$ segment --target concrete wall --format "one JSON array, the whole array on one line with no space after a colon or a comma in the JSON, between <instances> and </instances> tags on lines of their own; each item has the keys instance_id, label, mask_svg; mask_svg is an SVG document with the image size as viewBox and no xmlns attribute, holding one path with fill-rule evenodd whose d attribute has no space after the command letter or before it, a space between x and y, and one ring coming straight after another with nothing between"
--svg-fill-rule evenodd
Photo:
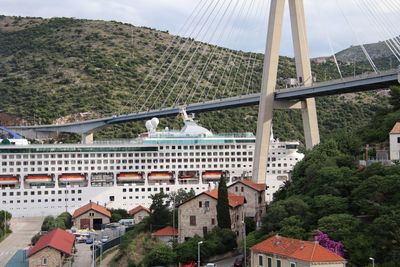
<instances>
[{"instance_id":1,"label":"concrete wall","mask_svg":"<svg viewBox=\"0 0 400 267\"><path fill-rule=\"evenodd\" d=\"M63 259L64 259L61 252L50 247L48 247L41 250L30 257L29 257L28 261L29 263L29 267L36 267L40 266L55 267L62 266ZM47 265L42 265L43 262L43 258L47 258Z\"/></svg>"},{"instance_id":2,"label":"concrete wall","mask_svg":"<svg viewBox=\"0 0 400 267\"><path fill-rule=\"evenodd\" d=\"M244 206L245 217L254 217L258 226L260 226L262 217L265 215L265 205L266 207L265 198L265 191L259 192L239 182L235 184L228 187L229 192L234 194L243 196L246 198L246 202ZM258 202L259 197L261 197L261 203ZM243 192L241 191L243 187Z\"/></svg>"},{"instance_id":3,"label":"concrete wall","mask_svg":"<svg viewBox=\"0 0 400 267\"><path fill-rule=\"evenodd\" d=\"M269 267L268 264L268 258L272 258L272 266L270 267L276 267L277 265L277 260L281 260L281 267L291 267L290 263L295 263L297 267L345 267L345 263L341 262L321 262L323 263L316 262L312 263L290 258L282 257L272 254L261 253L257 252L251 251L251 266L254 267ZM259 256L261 256L263 260L262 261L262 265L259 264Z\"/></svg>"},{"instance_id":4,"label":"concrete wall","mask_svg":"<svg viewBox=\"0 0 400 267\"><path fill-rule=\"evenodd\" d=\"M134 222L136 224L140 223L145 217L149 216L149 213L147 211L143 210L140 211L133 216Z\"/></svg>"},{"instance_id":5,"label":"concrete wall","mask_svg":"<svg viewBox=\"0 0 400 267\"><path fill-rule=\"evenodd\" d=\"M196 235L203 236L203 227L207 227L207 231L209 232L218 225L217 218L217 212L216 210L217 200L205 194L203 194L179 206L178 214L179 226L179 236L178 241L181 242L185 241L185 238L190 238ZM232 231L238 233L238 239L242 239L242 220L243 209L240 205L240 207L234 209L230 208L230 212L232 225ZM196 216L196 225L190 225L190 216ZM205 201L209 201L209 206L207 209L205 206ZM202 202L202 208L199 207L199 202ZM214 219L215 225L212 224L212 219Z\"/></svg>"},{"instance_id":6,"label":"concrete wall","mask_svg":"<svg viewBox=\"0 0 400 267\"><path fill-rule=\"evenodd\" d=\"M94 210L90 210L85 213L73 219L74 227L77 227L75 228L80 229L80 220L83 219L90 219L90 229L93 229L93 219L102 219L103 222L101 223L105 224L110 223L110 218L109 218L101 213L98 212ZM90 213L94 213L94 216L89 216Z\"/></svg>"},{"instance_id":7,"label":"concrete wall","mask_svg":"<svg viewBox=\"0 0 400 267\"><path fill-rule=\"evenodd\" d=\"M398 138L400 138L400 134L390 134L390 160L399 160L400 158L400 143L398 142Z\"/></svg>"}]
</instances>

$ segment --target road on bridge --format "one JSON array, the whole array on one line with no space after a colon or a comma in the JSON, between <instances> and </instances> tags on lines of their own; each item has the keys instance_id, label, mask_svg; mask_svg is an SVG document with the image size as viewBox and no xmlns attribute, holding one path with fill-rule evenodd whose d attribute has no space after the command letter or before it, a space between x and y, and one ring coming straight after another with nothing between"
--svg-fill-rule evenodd
<instances>
[{"instance_id":1,"label":"road on bridge","mask_svg":"<svg viewBox=\"0 0 400 267\"><path fill-rule=\"evenodd\" d=\"M7 263L18 250L26 248L31 243L31 239L36 233L40 231L44 217L30 217L28 218L20 217L18 218L12 218L10 224L12 232L7 238L0 243L0 266L6 266Z\"/></svg>"}]
</instances>

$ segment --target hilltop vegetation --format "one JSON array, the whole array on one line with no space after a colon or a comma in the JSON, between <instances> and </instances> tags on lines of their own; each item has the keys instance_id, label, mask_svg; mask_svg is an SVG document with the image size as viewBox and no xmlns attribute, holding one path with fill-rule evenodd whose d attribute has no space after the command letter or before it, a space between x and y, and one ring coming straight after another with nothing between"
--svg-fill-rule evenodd
<instances>
[{"instance_id":1,"label":"hilltop vegetation","mask_svg":"<svg viewBox=\"0 0 400 267\"><path fill-rule=\"evenodd\" d=\"M187 98L190 90L196 87L199 79L199 88L193 96L193 102L214 97L232 96L240 92L258 92L260 88L263 55L236 51L199 42L183 46L183 51L194 56L194 64L189 65L183 76L193 78L189 80L179 79L184 63L175 74L166 64L159 72L153 72L156 66L160 67L157 61L172 43L172 55L176 55L181 45L193 41L152 29L122 23L65 18L44 19L0 16L0 106L2 111L16 115L32 124L60 122L75 118L80 118L79 113L85 113L85 120L106 115L137 111L144 103L148 107L159 107L165 100L165 105L172 105L178 90L174 90L168 98L175 81L179 81L176 88L183 88ZM319 122L322 138L338 129L348 132L366 125L378 106L386 105L386 95L370 92L354 95L325 97L317 99ZM255 133L258 107L246 107L237 109L196 114L201 124L217 132L249 131ZM274 124L275 131L281 139L303 139L300 111L276 111L277 115ZM96 133L96 138L121 137L133 137L145 130L143 122L112 126ZM334 64L329 60L324 63L313 62L312 68L318 81L339 77ZM283 86L284 78L295 77L294 62L292 58L280 57L278 85ZM358 62L356 68L344 61L341 65L344 76L361 73L370 69L365 62ZM173 78L157 94L150 97L146 104L146 98L165 72ZM160 127L178 128L180 123L173 119L163 119ZM253 60L254 65L252 75L247 74L246 66L249 55ZM211 55L211 65L203 76L201 71L206 62L206 56ZM141 83L146 75L153 79L140 88ZM227 72L232 72L235 79L228 79ZM377 64L383 69L389 66ZM195 53L197 47L201 53Z\"/></svg>"}]
</instances>

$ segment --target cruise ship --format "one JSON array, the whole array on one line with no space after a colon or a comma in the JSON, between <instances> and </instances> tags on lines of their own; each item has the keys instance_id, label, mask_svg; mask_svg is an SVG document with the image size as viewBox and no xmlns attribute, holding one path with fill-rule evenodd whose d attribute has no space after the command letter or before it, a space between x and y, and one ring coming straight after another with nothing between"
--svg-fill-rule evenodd
<instances>
[{"instance_id":1,"label":"cruise ship","mask_svg":"<svg viewBox=\"0 0 400 267\"><path fill-rule=\"evenodd\" d=\"M184 126L179 132L167 129L157 131L158 121L157 117L146 122L147 132L132 140L118 140L96 141L92 144L28 144L27 140L0 127L0 210L6 210L16 217L56 215L66 211L71 212L92 200L109 208L122 208L128 210L138 205L150 206L151 200L150 196L161 191L168 193L181 189L188 190L193 189L197 193L215 187L221 175L225 173L229 184L240 178L251 176L256 137L251 133L229 134L215 134L198 124L183 111ZM290 173L294 165L303 158L303 154L297 152L298 142L281 142L272 137L269 154L266 197L267 201L272 200L272 194L286 181L290 178Z\"/></svg>"}]
</instances>

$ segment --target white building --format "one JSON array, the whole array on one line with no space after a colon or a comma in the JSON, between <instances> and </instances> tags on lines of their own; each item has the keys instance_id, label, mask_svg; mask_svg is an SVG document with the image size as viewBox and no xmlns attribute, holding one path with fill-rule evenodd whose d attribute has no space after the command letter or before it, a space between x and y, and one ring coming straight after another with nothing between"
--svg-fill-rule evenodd
<instances>
[{"instance_id":1,"label":"white building","mask_svg":"<svg viewBox=\"0 0 400 267\"><path fill-rule=\"evenodd\" d=\"M400 160L400 122L397 122L392 129L389 135L390 143L390 159L393 160Z\"/></svg>"}]
</instances>

